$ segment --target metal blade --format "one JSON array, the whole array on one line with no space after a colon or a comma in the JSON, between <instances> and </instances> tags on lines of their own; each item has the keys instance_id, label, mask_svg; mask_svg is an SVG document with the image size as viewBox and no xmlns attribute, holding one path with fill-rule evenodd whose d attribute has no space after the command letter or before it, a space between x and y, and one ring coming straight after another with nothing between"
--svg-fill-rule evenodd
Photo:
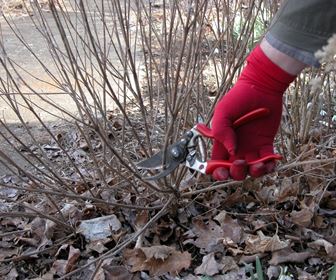
<instances>
[{"instance_id":1,"label":"metal blade","mask_svg":"<svg viewBox=\"0 0 336 280\"><path fill-rule=\"evenodd\" d=\"M161 151L157 153L153 155L153 156L138 163L135 165L140 169L158 169L163 167L162 163L163 159L163 152Z\"/></svg>"},{"instance_id":2,"label":"metal blade","mask_svg":"<svg viewBox=\"0 0 336 280\"><path fill-rule=\"evenodd\" d=\"M157 169L162 168L163 170L162 172L156 175L150 177L144 178L147 180L156 180L169 175L171 172L177 168L180 163L185 163L188 151L187 146L189 139L187 138L183 138L175 144L170 145L167 149L165 156L165 166L162 165L163 158L164 154L162 151L156 154L150 158L140 162L136 164L139 169Z\"/></svg>"},{"instance_id":3,"label":"metal blade","mask_svg":"<svg viewBox=\"0 0 336 280\"><path fill-rule=\"evenodd\" d=\"M173 171L180 165L180 162L176 161L171 161L169 166L164 170L160 173L156 175L149 177L144 178L144 179L149 180L157 180L167 176Z\"/></svg>"}]
</instances>

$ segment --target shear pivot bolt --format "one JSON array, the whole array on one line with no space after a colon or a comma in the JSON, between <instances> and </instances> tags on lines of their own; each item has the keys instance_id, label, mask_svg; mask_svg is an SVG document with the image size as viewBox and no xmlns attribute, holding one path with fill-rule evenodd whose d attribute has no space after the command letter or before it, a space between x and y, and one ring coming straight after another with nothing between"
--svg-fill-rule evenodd
<instances>
[{"instance_id":1,"label":"shear pivot bolt","mask_svg":"<svg viewBox=\"0 0 336 280\"><path fill-rule=\"evenodd\" d=\"M178 159L181 155L181 150L179 148L175 147L173 149L172 147L171 154L175 159Z\"/></svg>"},{"instance_id":2,"label":"shear pivot bolt","mask_svg":"<svg viewBox=\"0 0 336 280\"><path fill-rule=\"evenodd\" d=\"M180 141L182 145L186 145L187 143L187 139L183 138L180 140Z\"/></svg>"},{"instance_id":3,"label":"shear pivot bolt","mask_svg":"<svg viewBox=\"0 0 336 280\"><path fill-rule=\"evenodd\" d=\"M188 131L187 134L188 137L191 138L193 137L193 132L192 131Z\"/></svg>"}]
</instances>

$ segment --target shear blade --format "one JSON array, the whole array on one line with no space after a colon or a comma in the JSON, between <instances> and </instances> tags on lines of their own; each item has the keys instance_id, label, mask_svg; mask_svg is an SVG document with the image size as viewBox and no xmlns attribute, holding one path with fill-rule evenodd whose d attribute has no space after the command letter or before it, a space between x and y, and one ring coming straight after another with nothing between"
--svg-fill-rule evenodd
<instances>
[{"instance_id":1,"label":"shear blade","mask_svg":"<svg viewBox=\"0 0 336 280\"><path fill-rule=\"evenodd\" d=\"M158 169L163 167L162 160L163 162L163 152L161 151L157 153L153 155L153 156L138 163L135 165L140 169Z\"/></svg>"},{"instance_id":2,"label":"shear blade","mask_svg":"<svg viewBox=\"0 0 336 280\"><path fill-rule=\"evenodd\" d=\"M176 161L171 161L168 167L165 169L160 173L156 175L144 178L147 180L157 180L167 176L171 173L179 166L180 162Z\"/></svg>"},{"instance_id":3,"label":"shear blade","mask_svg":"<svg viewBox=\"0 0 336 280\"><path fill-rule=\"evenodd\" d=\"M143 169L147 170L152 169L161 169L164 167L163 162L163 152L162 150L157 153L153 155L153 156L138 163L136 165L139 169ZM173 144L173 145L168 146L166 150L166 165L168 164L169 166L171 160L172 162L173 160L171 157L170 153L171 149L177 144Z\"/></svg>"}]
</instances>

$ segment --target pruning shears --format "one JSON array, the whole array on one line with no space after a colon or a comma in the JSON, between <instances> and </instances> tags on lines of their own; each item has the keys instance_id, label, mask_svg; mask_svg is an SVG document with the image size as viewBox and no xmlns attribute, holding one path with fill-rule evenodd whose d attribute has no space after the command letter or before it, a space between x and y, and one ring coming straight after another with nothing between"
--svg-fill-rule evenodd
<instances>
[{"instance_id":1,"label":"pruning shears","mask_svg":"<svg viewBox=\"0 0 336 280\"><path fill-rule=\"evenodd\" d=\"M227 160L207 160L204 137L212 139L214 138L212 130L202 123L198 123L184 134L180 140L173 144L167 147L166 151L160 151L151 157L136 164L137 167L142 170L157 170L161 169L161 172L156 175L150 177L146 177L147 180L158 180L171 174L179 165L183 164L190 169L205 174L212 174L215 169L221 167L229 169L233 163ZM259 108L248 113L239 118L233 123L233 127L237 128L249 122L259 118L267 116L270 112L268 108ZM251 162L247 162L248 165L251 165L270 160L278 160L282 159L282 156L278 154L272 154Z\"/></svg>"}]
</instances>

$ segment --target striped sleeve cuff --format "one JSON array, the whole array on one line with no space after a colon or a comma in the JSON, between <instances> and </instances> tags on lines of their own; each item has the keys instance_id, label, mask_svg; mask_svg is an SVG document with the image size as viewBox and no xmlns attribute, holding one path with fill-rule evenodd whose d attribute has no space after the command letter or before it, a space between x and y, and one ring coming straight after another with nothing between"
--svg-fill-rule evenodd
<instances>
[{"instance_id":1,"label":"striped sleeve cuff","mask_svg":"<svg viewBox=\"0 0 336 280\"><path fill-rule=\"evenodd\" d=\"M281 41L276 38L269 32L265 35L265 38L270 45L280 51L308 65L315 67L320 67L320 64L318 60L314 55L314 53L312 53L296 48L285 43Z\"/></svg>"}]
</instances>

